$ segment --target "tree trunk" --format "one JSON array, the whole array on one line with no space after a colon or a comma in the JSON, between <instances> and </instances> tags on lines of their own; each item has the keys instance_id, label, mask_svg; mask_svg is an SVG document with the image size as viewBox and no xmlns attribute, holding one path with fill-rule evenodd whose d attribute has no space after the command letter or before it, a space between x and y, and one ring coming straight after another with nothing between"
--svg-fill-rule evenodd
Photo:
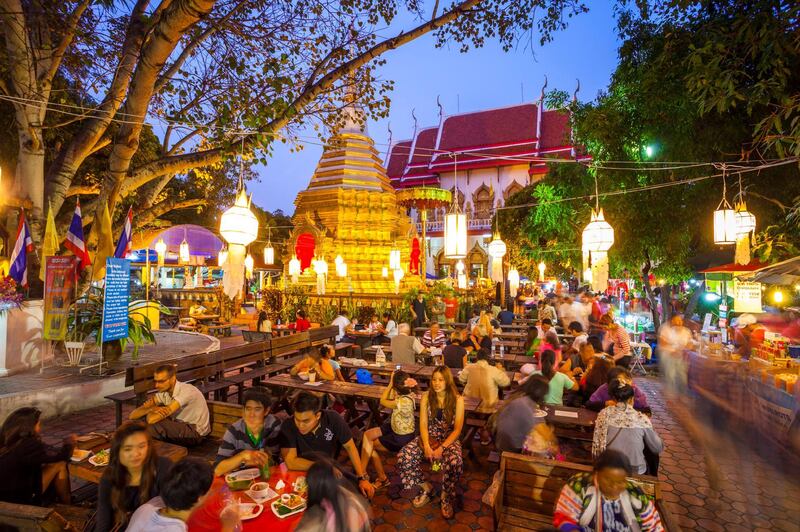
<instances>
[{"instance_id":1,"label":"tree trunk","mask_svg":"<svg viewBox=\"0 0 800 532\"><path fill-rule=\"evenodd\" d=\"M705 281L701 281L692 294L683 315L684 321L691 320L697 306L699 299L702 294L704 290L705 285Z\"/></svg>"},{"instance_id":2,"label":"tree trunk","mask_svg":"<svg viewBox=\"0 0 800 532\"><path fill-rule=\"evenodd\" d=\"M642 281L644 290L651 307L652 319L655 331L657 332L661 325L656 299L651 287L649 278L649 274L652 267L649 255L646 251L645 256L645 263L642 269Z\"/></svg>"},{"instance_id":3,"label":"tree trunk","mask_svg":"<svg viewBox=\"0 0 800 532\"><path fill-rule=\"evenodd\" d=\"M669 323L672 315L672 310L671 301L673 289L673 285L668 283L661 287L662 313L662 323Z\"/></svg>"}]
</instances>

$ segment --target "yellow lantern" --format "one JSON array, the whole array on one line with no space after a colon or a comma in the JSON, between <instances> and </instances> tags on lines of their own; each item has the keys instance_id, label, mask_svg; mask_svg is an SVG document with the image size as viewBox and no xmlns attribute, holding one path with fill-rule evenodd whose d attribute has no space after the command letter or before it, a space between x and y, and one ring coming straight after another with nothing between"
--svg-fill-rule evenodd
<instances>
[{"instance_id":1,"label":"yellow lantern","mask_svg":"<svg viewBox=\"0 0 800 532\"><path fill-rule=\"evenodd\" d=\"M258 220L250 209L250 204L245 191L242 186L233 206L224 212L221 218L220 225L220 233L229 244L233 244L247 246L256 239L258 230Z\"/></svg>"},{"instance_id":2,"label":"yellow lantern","mask_svg":"<svg viewBox=\"0 0 800 532\"><path fill-rule=\"evenodd\" d=\"M518 290L520 281L520 277L518 272L515 268L511 268L508 273L509 290L509 294L512 298L516 297Z\"/></svg>"},{"instance_id":3,"label":"yellow lantern","mask_svg":"<svg viewBox=\"0 0 800 532\"><path fill-rule=\"evenodd\" d=\"M593 252L603 252L608 251L614 242L614 230L604 218L604 213L602 209L596 211L593 209L591 215L590 223L584 229L582 235L583 249Z\"/></svg>"},{"instance_id":4,"label":"yellow lantern","mask_svg":"<svg viewBox=\"0 0 800 532\"><path fill-rule=\"evenodd\" d=\"M191 259L189 247L188 243L185 238L182 242L179 247L179 256L180 262L185 263L189 263Z\"/></svg>"},{"instance_id":5,"label":"yellow lantern","mask_svg":"<svg viewBox=\"0 0 800 532\"><path fill-rule=\"evenodd\" d=\"M249 279L253 277L254 261L253 256L248 253L244 261L246 277Z\"/></svg>"},{"instance_id":6,"label":"yellow lantern","mask_svg":"<svg viewBox=\"0 0 800 532\"><path fill-rule=\"evenodd\" d=\"M160 238L154 247L157 253L158 261L159 266L163 266L166 253L167 247L163 239L164 238Z\"/></svg>"},{"instance_id":7,"label":"yellow lantern","mask_svg":"<svg viewBox=\"0 0 800 532\"><path fill-rule=\"evenodd\" d=\"M444 239L444 257L452 259L465 258L467 254L467 220L465 214L457 212L451 212L445 216Z\"/></svg>"}]
</instances>

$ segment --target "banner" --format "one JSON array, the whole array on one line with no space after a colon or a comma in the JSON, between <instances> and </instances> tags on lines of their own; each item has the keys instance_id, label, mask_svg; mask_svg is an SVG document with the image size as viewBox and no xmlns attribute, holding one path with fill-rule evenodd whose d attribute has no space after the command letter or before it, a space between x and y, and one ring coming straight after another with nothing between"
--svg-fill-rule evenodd
<instances>
[{"instance_id":1,"label":"banner","mask_svg":"<svg viewBox=\"0 0 800 532\"><path fill-rule=\"evenodd\" d=\"M755 282L745 282L734 280L734 312L739 313L762 313L762 290L761 283Z\"/></svg>"},{"instance_id":2,"label":"banner","mask_svg":"<svg viewBox=\"0 0 800 532\"><path fill-rule=\"evenodd\" d=\"M76 280L75 276L76 270L76 258L72 256L46 256L45 261L44 312L44 339L55 341L66 339L69 309L73 299Z\"/></svg>"},{"instance_id":3,"label":"banner","mask_svg":"<svg viewBox=\"0 0 800 532\"><path fill-rule=\"evenodd\" d=\"M130 261L126 259L119 259L107 256L106 262L105 287L102 328L102 342L128 338L128 305L130 281Z\"/></svg>"}]
</instances>

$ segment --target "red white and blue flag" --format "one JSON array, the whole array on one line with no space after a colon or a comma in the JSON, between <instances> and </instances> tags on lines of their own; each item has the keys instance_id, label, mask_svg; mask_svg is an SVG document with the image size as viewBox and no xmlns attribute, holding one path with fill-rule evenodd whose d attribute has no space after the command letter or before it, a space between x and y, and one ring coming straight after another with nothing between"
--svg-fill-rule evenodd
<instances>
[{"instance_id":1,"label":"red white and blue flag","mask_svg":"<svg viewBox=\"0 0 800 532\"><path fill-rule=\"evenodd\" d=\"M78 274L86 268L91 265L91 261L84 239L81 211L79 201L77 201L76 208L70 226L68 230L64 244L66 248L70 250L78 258Z\"/></svg>"},{"instance_id":2,"label":"red white and blue flag","mask_svg":"<svg viewBox=\"0 0 800 532\"><path fill-rule=\"evenodd\" d=\"M128 211L120 237L113 257L123 259L131 252L132 247L132 206Z\"/></svg>"},{"instance_id":3,"label":"red white and blue flag","mask_svg":"<svg viewBox=\"0 0 800 532\"><path fill-rule=\"evenodd\" d=\"M27 276L27 253L33 252L34 246L28 225L25 218L24 209L20 214L16 241L11 254L9 274L18 284L24 288L28 287Z\"/></svg>"}]
</instances>

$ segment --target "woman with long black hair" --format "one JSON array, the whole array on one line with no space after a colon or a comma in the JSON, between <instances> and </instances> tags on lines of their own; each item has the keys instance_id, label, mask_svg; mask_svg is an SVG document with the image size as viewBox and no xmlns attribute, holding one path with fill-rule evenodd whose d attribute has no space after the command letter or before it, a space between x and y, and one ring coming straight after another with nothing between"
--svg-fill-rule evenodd
<instances>
[{"instance_id":1,"label":"woman with long black hair","mask_svg":"<svg viewBox=\"0 0 800 532\"><path fill-rule=\"evenodd\" d=\"M42 493L52 484L60 501L66 504L70 503L70 487L67 463L71 456L76 443L76 438L74 434L66 438L60 449L51 448L42 441L41 435L40 410L32 407L23 407L11 413L0 428L0 470L4 480L0 484L0 501L32 505L42 505Z\"/></svg>"},{"instance_id":2,"label":"woman with long black hair","mask_svg":"<svg viewBox=\"0 0 800 532\"><path fill-rule=\"evenodd\" d=\"M544 403L558 405L563 405L563 394L565 390L575 391L579 389L578 383L568 374L556 370L556 353L552 350L548 349L543 351L540 357L541 371L534 373L543 375L548 380L549 390L544 399Z\"/></svg>"},{"instance_id":3,"label":"woman with long black hair","mask_svg":"<svg viewBox=\"0 0 800 532\"><path fill-rule=\"evenodd\" d=\"M146 424L139 422L129 421L119 427L112 438L109 464L99 483L98 502L95 526L95 532L107 532L113 530L124 530L132 513L140 506L160 494L160 485L166 477L172 465L171 461L164 457L159 457L155 450Z\"/></svg>"},{"instance_id":4,"label":"woman with long black hair","mask_svg":"<svg viewBox=\"0 0 800 532\"><path fill-rule=\"evenodd\" d=\"M346 484L342 477L341 471L328 459L321 457L308 469L306 478L308 489L307 507L301 520L295 530L299 532L368 532L370 528L370 517L367 505L363 499Z\"/></svg>"}]
</instances>

